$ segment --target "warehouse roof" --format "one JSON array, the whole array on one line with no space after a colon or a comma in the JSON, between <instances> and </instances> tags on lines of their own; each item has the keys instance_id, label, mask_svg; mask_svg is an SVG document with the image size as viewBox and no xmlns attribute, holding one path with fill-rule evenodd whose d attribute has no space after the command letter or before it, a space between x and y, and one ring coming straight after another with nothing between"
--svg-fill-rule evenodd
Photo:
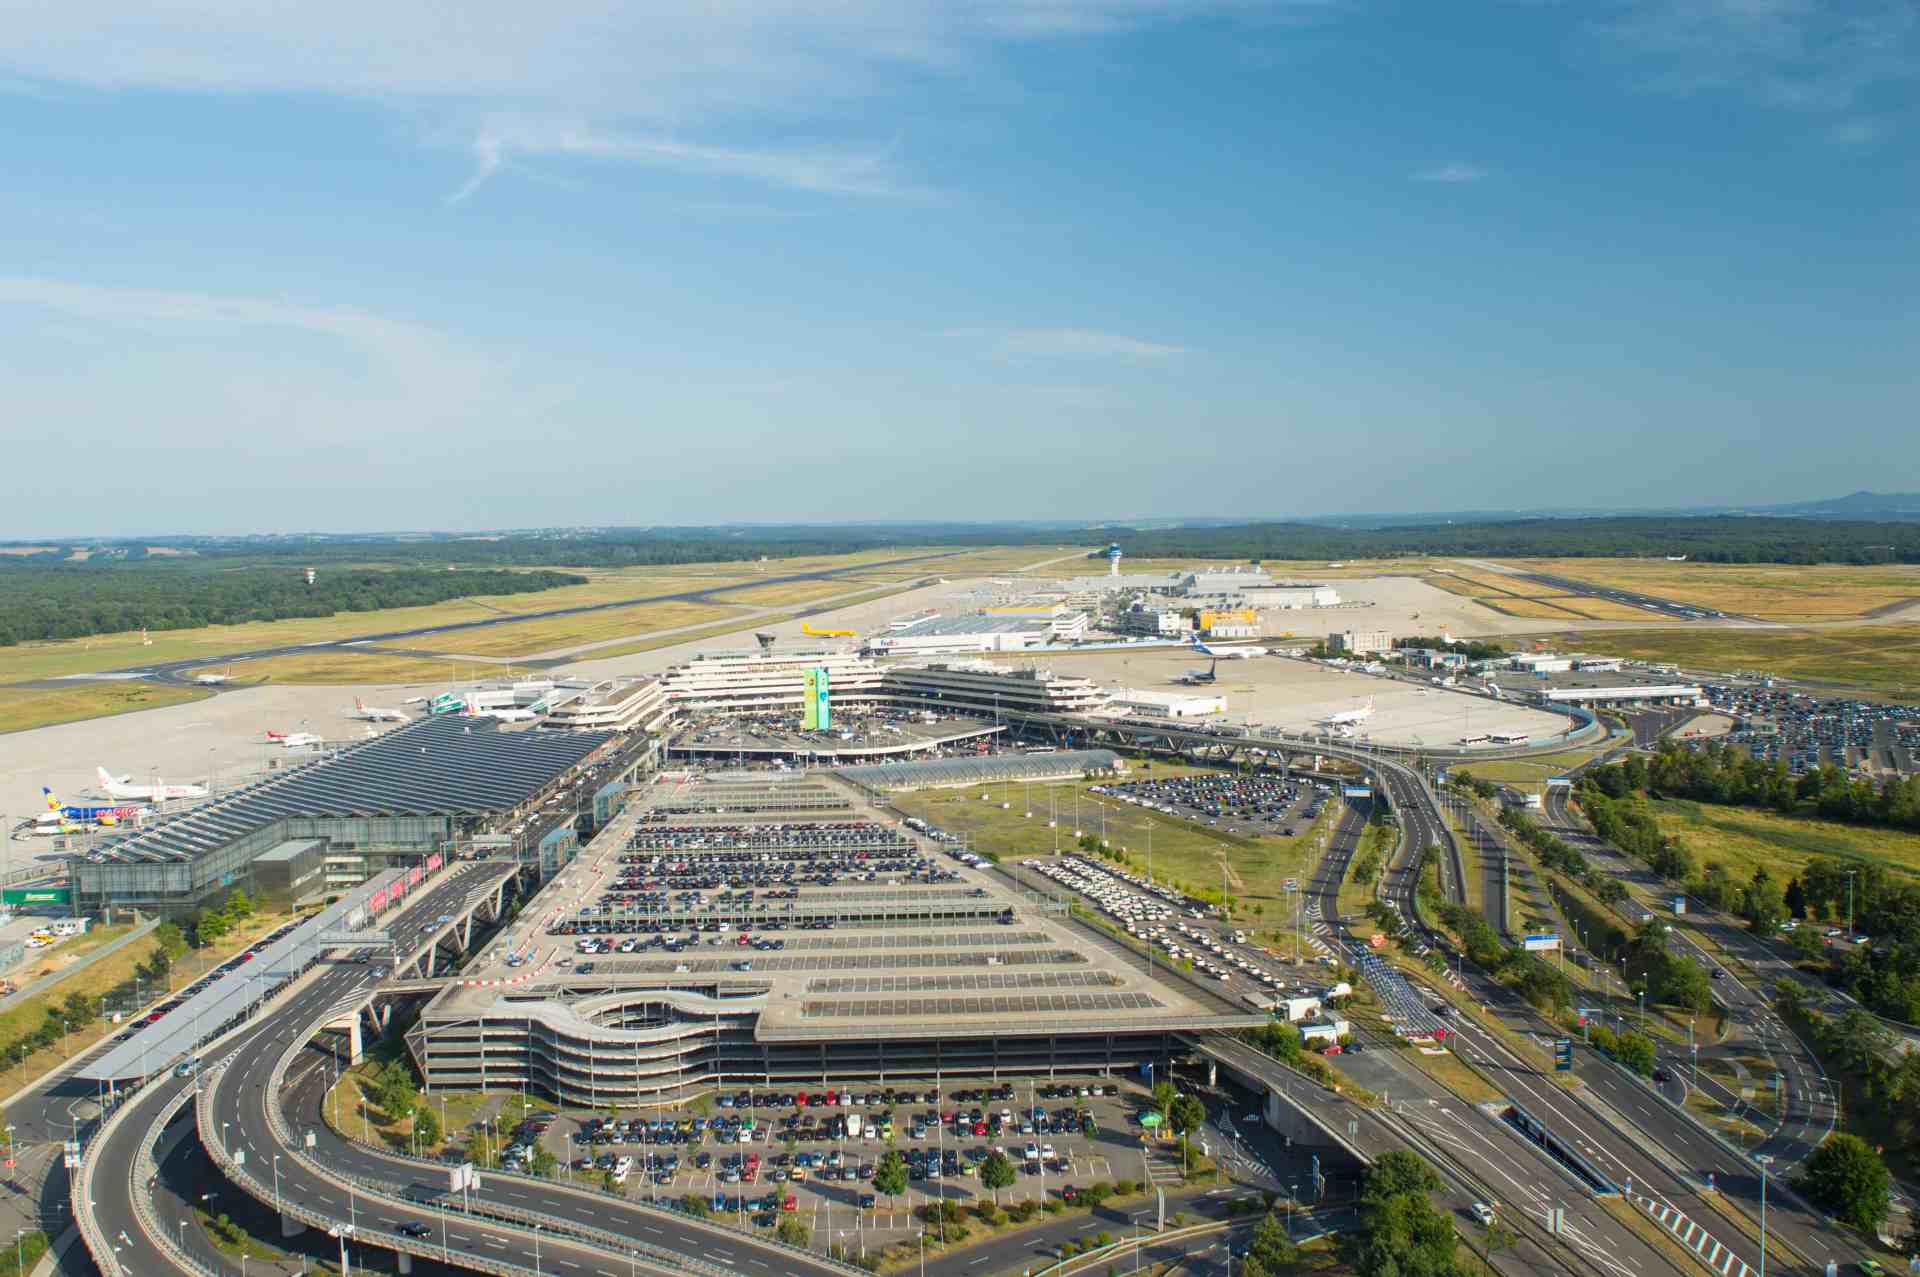
<instances>
[{"instance_id":1,"label":"warehouse roof","mask_svg":"<svg viewBox=\"0 0 1920 1277\"><path fill-rule=\"evenodd\" d=\"M459 715L419 720L378 737L345 748L305 767L227 793L88 853L94 863L186 862L286 818L480 815L509 810L531 798L612 738L612 733L585 731L501 731L497 722Z\"/></svg>"}]
</instances>

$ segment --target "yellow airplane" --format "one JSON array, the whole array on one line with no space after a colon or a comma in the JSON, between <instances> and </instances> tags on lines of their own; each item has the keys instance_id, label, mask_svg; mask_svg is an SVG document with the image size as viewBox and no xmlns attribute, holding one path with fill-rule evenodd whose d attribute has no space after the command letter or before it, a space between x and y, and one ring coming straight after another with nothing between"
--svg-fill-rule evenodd
<instances>
[{"instance_id":1,"label":"yellow airplane","mask_svg":"<svg viewBox=\"0 0 1920 1277\"><path fill-rule=\"evenodd\" d=\"M838 638L857 637L857 631L836 629L816 629L803 621L802 630L804 634L815 637Z\"/></svg>"}]
</instances>

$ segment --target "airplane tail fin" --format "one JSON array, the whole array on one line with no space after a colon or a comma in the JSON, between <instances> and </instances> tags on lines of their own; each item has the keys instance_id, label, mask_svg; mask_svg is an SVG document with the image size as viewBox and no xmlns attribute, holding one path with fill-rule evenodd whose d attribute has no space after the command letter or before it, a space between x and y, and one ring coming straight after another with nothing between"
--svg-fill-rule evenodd
<instances>
[{"instance_id":1,"label":"airplane tail fin","mask_svg":"<svg viewBox=\"0 0 1920 1277\"><path fill-rule=\"evenodd\" d=\"M54 795L50 788L43 786L42 791L45 802L49 811L59 811L60 805Z\"/></svg>"},{"instance_id":2,"label":"airplane tail fin","mask_svg":"<svg viewBox=\"0 0 1920 1277\"><path fill-rule=\"evenodd\" d=\"M97 778L102 788L110 793L121 783L110 775L104 767L96 767Z\"/></svg>"},{"instance_id":3,"label":"airplane tail fin","mask_svg":"<svg viewBox=\"0 0 1920 1277\"><path fill-rule=\"evenodd\" d=\"M354 702L356 711L364 711L365 707L361 698L356 697Z\"/></svg>"}]
</instances>

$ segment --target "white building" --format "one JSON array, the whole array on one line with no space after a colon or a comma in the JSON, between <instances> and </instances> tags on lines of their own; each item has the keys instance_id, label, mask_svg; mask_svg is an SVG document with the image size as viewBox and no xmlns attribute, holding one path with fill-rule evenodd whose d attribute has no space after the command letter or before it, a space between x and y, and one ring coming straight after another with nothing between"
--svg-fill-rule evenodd
<instances>
[{"instance_id":1,"label":"white building","mask_svg":"<svg viewBox=\"0 0 1920 1277\"><path fill-rule=\"evenodd\" d=\"M1118 619L1118 628L1124 633L1145 635L1151 637L1178 638L1187 632L1187 620L1179 610L1152 605L1145 602L1136 602L1120 613Z\"/></svg>"},{"instance_id":2,"label":"white building","mask_svg":"<svg viewBox=\"0 0 1920 1277\"><path fill-rule=\"evenodd\" d=\"M880 694L881 670L877 663L856 653L821 649L795 649L769 653L756 650L698 654L685 663L668 668L662 678L668 700L678 707L709 712L800 712L804 698L806 672L811 669L827 670L830 700L835 705L872 703Z\"/></svg>"},{"instance_id":3,"label":"white building","mask_svg":"<svg viewBox=\"0 0 1920 1277\"><path fill-rule=\"evenodd\" d=\"M1057 714L1082 714L1102 709L1110 700L1107 691L1083 676L1059 673L1046 669L1015 669L981 660L896 664L884 670L883 687L887 700L920 708L991 718L1010 711Z\"/></svg>"},{"instance_id":4,"label":"white building","mask_svg":"<svg viewBox=\"0 0 1920 1277\"><path fill-rule=\"evenodd\" d=\"M548 714L547 723L552 726L583 729L658 732L666 726L675 712L663 680L650 676L629 676L614 678L595 683L556 703Z\"/></svg>"},{"instance_id":5,"label":"white building","mask_svg":"<svg viewBox=\"0 0 1920 1277\"><path fill-rule=\"evenodd\" d=\"M1392 635L1385 631L1367 631L1347 630L1330 634L1327 640L1327 650L1346 653L1350 655L1385 654L1391 653L1393 649Z\"/></svg>"},{"instance_id":6,"label":"white building","mask_svg":"<svg viewBox=\"0 0 1920 1277\"><path fill-rule=\"evenodd\" d=\"M1510 667L1516 670L1538 674L1570 672L1573 668L1573 658L1547 653L1520 653L1512 656L1509 661Z\"/></svg>"},{"instance_id":7,"label":"white building","mask_svg":"<svg viewBox=\"0 0 1920 1277\"><path fill-rule=\"evenodd\" d=\"M1120 688L1111 695L1110 708L1123 713L1136 713L1165 718L1192 718L1224 713L1229 705L1225 695L1209 693L1179 693Z\"/></svg>"},{"instance_id":8,"label":"white building","mask_svg":"<svg viewBox=\"0 0 1920 1277\"><path fill-rule=\"evenodd\" d=\"M1583 672L1610 672L1617 673L1622 670L1622 662L1620 658L1583 656L1575 658L1574 669Z\"/></svg>"},{"instance_id":9,"label":"white building","mask_svg":"<svg viewBox=\"0 0 1920 1277\"><path fill-rule=\"evenodd\" d=\"M1054 639L1054 618L1050 616L977 614L973 615L928 617L867 639L867 651L877 655L923 656L956 655L1022 650L1045 645ZM1084 616L1080 621L1084 633Z\"/></svg>"}]
</instances>

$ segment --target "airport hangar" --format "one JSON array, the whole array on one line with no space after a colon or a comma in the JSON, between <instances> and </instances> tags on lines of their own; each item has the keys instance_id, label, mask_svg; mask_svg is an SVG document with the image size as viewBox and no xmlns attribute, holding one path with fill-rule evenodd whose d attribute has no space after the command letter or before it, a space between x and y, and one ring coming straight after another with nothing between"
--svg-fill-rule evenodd
<instances>
[{"instance_id":1,"label":"airport hangar","mask_svg":"<svg viewBox=\"0 0 1920 1277\"><path fill-rule=\"evenodd\" d=\"M1031 894L956 844L926 837L875 806L882 786L1006 781L1113 767L1111 752L895 762L794 776L754 772L664 776L650 786L520 913L550 931L516 941L515 953L535 952L533 974L481 964L428 1002L406 1039L427 1086L438 1089L525 1089L566 1105L677 1104L716 1086L822 1090L851 1081L881 1082L972 1075L1129 1072L1190 1054L1193 1035L1266 1024L1269 1012L1237 1004L1200 978L1138 955L1071 915L1064 899ZM622 856L742 851L758 865L809 864L790 836L810 826L835 829L845 850L917 868L819 884L802 877L793 897L711 889L696 901L667 888L653 904L606 906L600 892L620 874ZM702 940L674 953L659 945L573 961L579 933L550 930L567 922L595 935L647 937L647 922L680 932L700 926ZM748 947L741 934L785 941L777 953Z\"/></svg>"},{"instance_id":2,"label":"airport hangar","mask_svg":"<svg viewBox=\"0 0 1920 1277\"><path fill-rule=\"evenodd\" d=\"M235 888L282 908L342 890L382 869L418 865L433 853L456 854L463 844L531 816L589 769L610 764L602 790L619 790L642 760L627 737L605 731L506 731L492 719L450 716L416 721L313 762L218 796L97 846L69 863L75 913L98 914L117 907L181 918L218 903ZM568 860L578 840L570 820L557 823L535 843L493 835L499 854L540 861L545 873Z\"/></svg>"}]
</instances>

